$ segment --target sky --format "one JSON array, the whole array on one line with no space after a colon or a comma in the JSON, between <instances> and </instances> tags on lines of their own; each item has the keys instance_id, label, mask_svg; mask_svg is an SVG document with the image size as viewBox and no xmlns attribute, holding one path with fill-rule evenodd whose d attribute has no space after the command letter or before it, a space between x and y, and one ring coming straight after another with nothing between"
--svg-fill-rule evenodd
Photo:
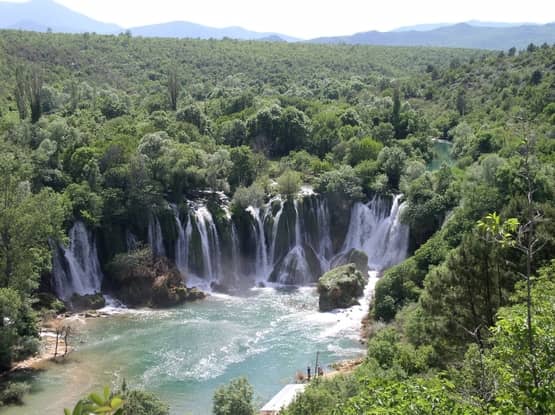
<instances>
[{"instance_id":1,"label":"sky","mask_svg":"<svg viewBox=\"0 0 555 415\"><path fill-rule=\"evenodd\" d=\"M455 23L471 20L506 22L523 22L546 23L555 21L555 0L549 0L408 0L238 0L80 0L54 0L59 3L95 19L116 24L126 28L136 26L179 20L184 20L214 27L241 26L250 30L281 33L305 39L329 35L346 35L369 30L385 31L408 25L443 22Z\"/></svg>"}]
</instances>

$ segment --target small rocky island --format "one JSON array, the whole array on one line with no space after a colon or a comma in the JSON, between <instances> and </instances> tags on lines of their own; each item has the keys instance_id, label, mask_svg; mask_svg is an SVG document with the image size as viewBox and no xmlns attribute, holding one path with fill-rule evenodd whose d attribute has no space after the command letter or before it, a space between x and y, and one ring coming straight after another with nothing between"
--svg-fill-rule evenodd
<instances>
[{"instance_id":1,"label":"small rocky island","mask_svg":"<svg viewBox=\"0 0 555 415\"><path fill-rule=\"evenodd\" d=\"M357 268L355 264L351 263L346 265L340 266L327 272L320 278L318 283L319 303L319 308L321 312L330 311L337 308L348 308L354 305L358 304L358 298L362 296L367 279L363 275Z\"/></svg>"}]
</instances>

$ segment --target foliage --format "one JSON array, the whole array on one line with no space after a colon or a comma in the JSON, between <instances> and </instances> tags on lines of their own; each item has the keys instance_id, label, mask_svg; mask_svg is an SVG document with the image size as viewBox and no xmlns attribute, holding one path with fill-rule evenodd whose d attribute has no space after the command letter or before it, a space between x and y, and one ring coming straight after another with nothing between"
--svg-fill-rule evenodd
<instances>
[{"instance_id":1,"label":"foliage","mask_svg":"<svg viewBox=\"0 0 555 415\"><path fill-rule=\"evenodd\" d=\"M287 170L277 179L278 187L279 192L284 196L289 199L291 199L295 197L299 191L301 182L300 175L296 172L292 170Z\"/></svg>"},{"instance_id":2,"label":"foliage","mask_svg":"<svg viewBox=\"0 0 555 415\"><path fill-rule=\"evenodd\" d=\"M155 395L149 392L137 390L130 390L124 392L122 396L124 403L121 415L169 415L169 406L163 402Z\"/></svg>"},{"instance_id":3,"label":"foliage","mask_svg":"<svg viewBox=\"0 0 555 415\"><path fill-rule=\"evenodd\" d=\"M553 309L555 302L555 261L548 266L544 267L535 281L532 291L533 325L535 342L534 355L530 354L527 347L528 340L526 299L526 287L522 283L515 295L516 304L500 310L497 323L492 329L492 340L493 348L488 360L488 368L494 372L499 383L496 393L496 404L504 412L554 413L555 405L555 314Z\"/></svg>"},{"instance_id":4,"label":"foliage","mask_svg":"<svg viewBox=\"0 0 555 415\"><path fill-rule=\"evenodd\" d=\"M30 389L30 384L23 382L13 382L11 381L6 383L0 387L0 408L2 405L17 404L22 404L23 400L22 399L24 395L28 393Z\"/></svg>"},{"instance_id":5,"label":"foliage","mask_svg":"<svg viewBox=\"0 0 555 415\"><path fill-rule=\"evenodd\" d=\"M85 399L80 400L76 405L73 410L64 409L64 415L88 415L100 413L108 415L122 415L125 402L121 397L112 393L108 387L104 387L102 394L92 393Z\"/></svg>"},{"instance_id":6,"label":"foliage","mask_svg":"<svg viewBox=\"0 0 555 415\"><path fill-rule=\"evenodd\" d=\"M233 380L228 384L222 386L215 391L213 402L213 415L254 415L255 411L252 403L253 397L253 391L252 387L245 378L238 378Z\"/></svg>"}]
</instances>

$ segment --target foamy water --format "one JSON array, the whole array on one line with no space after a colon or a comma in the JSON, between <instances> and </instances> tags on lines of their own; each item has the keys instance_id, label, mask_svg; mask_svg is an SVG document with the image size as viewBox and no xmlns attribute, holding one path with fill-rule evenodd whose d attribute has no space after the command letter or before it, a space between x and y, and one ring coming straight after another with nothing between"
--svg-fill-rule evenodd
<instances>
[{"instance_id":1,"label":"foamy water","mask_svg":"<svg viewBox=\"0 0 555 415\"><path fill-rule=\"evenodd\" d=\"M244 297L214 294L202 301L174 309L158 311L150 310L129 310L110 303L103 312L113 313L111 317L89 320L79 328L79 338L72 341L78 347L69 364L52 366L49 370L35 376L33 384L36 393L27 398L28 405L20 408L9 408L4 412L9 415L37 415L47 413L58 413L92 390L100 388L105 384L116 386L125 378L129 386L152 390L171 405L173 414L210 414L213 392L219 386L238 376L247 376L262 404L286 384L292 382L297 371L305 371L308 365L314 365L316 352L320 351L320 362L324 366L338 360L356 357L364 353L359 341L361 321L368 310L368 300L376 281L376 275L372 273L359 306L325 313L318 312L318 300L315 287L296 288L275 286L251 289ZM49 403L48 412L44 412L44 401Z\"/></svg>"}]
</instances>

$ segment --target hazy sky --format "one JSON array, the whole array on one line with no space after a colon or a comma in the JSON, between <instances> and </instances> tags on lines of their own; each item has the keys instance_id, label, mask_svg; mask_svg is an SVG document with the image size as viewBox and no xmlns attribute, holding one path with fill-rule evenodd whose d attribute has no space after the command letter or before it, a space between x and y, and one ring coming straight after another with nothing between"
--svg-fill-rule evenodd
<instances>
[{"instance_id":1,"label":"hazy sky","mask_svg":"<svg viewBox=\"0 0 555 415\"><path fill-rule=\"evenodd\" d=\"M389 30L402 26L424 23L445 22L460 22L474 19L492 21L545 23L555 21L555 0L366 0L170 0L54 0L64 5L98 20L115 23L127 27L178 20L184 20L216 27L235 25L258 31L273 31L303 38L308 38L325 35L341 35L370 30Z\"/></svg>"}]
</instances>

